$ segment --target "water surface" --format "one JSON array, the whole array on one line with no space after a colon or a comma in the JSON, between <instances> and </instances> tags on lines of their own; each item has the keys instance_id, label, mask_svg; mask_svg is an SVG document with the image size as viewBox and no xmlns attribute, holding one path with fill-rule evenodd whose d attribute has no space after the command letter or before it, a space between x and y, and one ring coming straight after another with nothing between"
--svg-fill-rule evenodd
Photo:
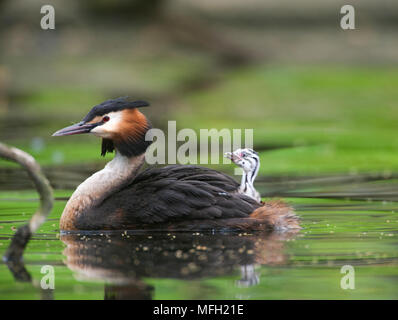
<instances>
[{"instance_id":1,"label":"water surface","mask_svg":"<svg viewBox=\"0 0 398 320\"><path fill-rule=\"evenodd\" d=\"M226 233L221 234L201 233L170 233L127 231L67 234L59 234L58 221L69 191L57 191L58 201L48 220L29 243L24 256L25 268L32 278L31 282L16 281L5 263L0 264L0 299L201 299L398 299L398 293L398 231L397 203L392 201L295 198L286 199L302 218L303 229L296 234ZM0 200L0 254L4 254L10 239L16 228L28 220L38 204L37 197L33 191L2 192ZM40 281L44 275L40 271L44 265L54 266L55 275L55 290L44 290L40 289ZM342 290L340 282L343 276L340 269L345 265L353 266L355 273L355 289Z\"/></svg>"}]
</instances>

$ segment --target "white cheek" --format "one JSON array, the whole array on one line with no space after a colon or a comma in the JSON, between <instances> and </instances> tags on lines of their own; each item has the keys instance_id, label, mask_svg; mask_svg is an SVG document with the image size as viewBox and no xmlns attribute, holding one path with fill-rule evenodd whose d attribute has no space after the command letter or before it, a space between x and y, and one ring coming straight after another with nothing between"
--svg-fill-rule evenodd
<instances>
[{"instance_id":1,"label":"white cheek","mask_svg":"<svg viewBox=\"0 0 398 320\"><path fill-rule=\"evenodd\" d=\"M110 119L109 121L101 125L96 127L90 131L92 133L97 136L107 138L111 138L114 133L116 133L119 126L119 123L121 119L121 117L120 113L114 113L110 113L107 115L111 118Z\"/></svg>"},{"instance_id":2,"label":"white cheek","mask_svg":"<svg viewBox=\"0 0 398 320\"><path fill-rule=\"evenodd\" d=\"M101 126L96 127L89 132L91 133L98 137L109 138L111 137L111 133L106 131L105 130L103 125Z\"/></svg>"},{"instance_id":3,"label":"white cheek","mask_svg":"<svg viewBox=\"0 0 398 320\"><path fill-rule=\"evenodd\" d=\"M119 118L111 118L109 121L104 124L105 125L100 126L100 128L102 127L105 132L109 132L112 133L117 132L118 125L119 121Z\"/></svg>"}]
</instances>

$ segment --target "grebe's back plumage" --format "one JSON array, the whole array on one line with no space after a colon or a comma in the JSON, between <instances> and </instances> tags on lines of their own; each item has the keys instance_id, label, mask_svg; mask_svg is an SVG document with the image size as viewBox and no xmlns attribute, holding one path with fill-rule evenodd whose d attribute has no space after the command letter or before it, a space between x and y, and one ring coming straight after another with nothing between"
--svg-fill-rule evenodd
<instances>
[{"instance_id":1,"label":"grebe's back plumage","mask_svg":"<svg viewBox=\"0 0 398 320\"><path fill-rule=\"evenodd\" d=\"M139 174L130 184L104 200L101 205L90 209L75 222L77 229L139 229L143 228L158 229L173 229L198 230L217 225L208 222L217 219L246 218L260 205L245 195L237 193L238 184L231 178L216 171L197 166L187 165L172 165L164 167L148 169ZM108 214L116 210L116 214Z\"/></svg>"},{"instance_id":2,"label":"grebe's back plumage","mask_svg":"<svg viewBox=\"0 0 398 320\"><path fill-rule=\"evenodd\" d=\"M103 138L101 155L115 150L116 154L114 159L106 165L104 169L91 176L79 186L69 200L61 217L60 230L152 229L163 230L188 230L233 229L248 230L281 229L290 227L279 217L292 216L292 210L282 203L269 206L268 209L256 200L240 192L238 183L230 177L217 171L195 165L174 165L158 168L151 168L138 173L144 162L144 153L150 142L145 140L145 135L150 127L149 120L136 108L149 105L142 101L130 102L124 98L109 100L93 108L87 116L79 123L58 131L53 135L58 136L85 133L92 133Z\"/></svg>"}]
</instances>

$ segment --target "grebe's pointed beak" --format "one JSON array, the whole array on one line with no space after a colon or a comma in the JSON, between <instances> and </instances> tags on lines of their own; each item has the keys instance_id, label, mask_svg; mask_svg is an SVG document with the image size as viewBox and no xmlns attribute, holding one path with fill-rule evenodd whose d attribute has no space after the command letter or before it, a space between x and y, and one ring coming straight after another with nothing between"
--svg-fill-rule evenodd
<instances>
[{"instance_id":1,"label":"grebe's pointed beak","mask_svg":"<svg viewBox=\"0 0 398 320\"><path fill-rule=\"evenodd\" d=\"M235 161L242 160L242 158L238 153L234 152L226 152L224 155L224 157L229 159L233 162L235 163L237 162Z\"/></svg>"},{"instance_id":2,"label":"grebe's pointed beak","mask_svg":"<svg viewBox=\"0 0 398 320\"><path fill-rule=\"evenodd\" d=\"M55 132L52 136L63 136L79 134L88 133L94 128L100 124L98 123L84 123L83 121L78 123L64 128Z\"/></svg>"},{"instance_id":3,"label":"grebe's pointed beak","mask_svg":"<svg viewBox=\"0 0 398 320\"><path fill-rule=\"evenodd\" d=\"M233 160L233 154L230 152L226 152L225 154L224 152L224 157L229 159L232 160Z\"/></svg>"}]
</instances>

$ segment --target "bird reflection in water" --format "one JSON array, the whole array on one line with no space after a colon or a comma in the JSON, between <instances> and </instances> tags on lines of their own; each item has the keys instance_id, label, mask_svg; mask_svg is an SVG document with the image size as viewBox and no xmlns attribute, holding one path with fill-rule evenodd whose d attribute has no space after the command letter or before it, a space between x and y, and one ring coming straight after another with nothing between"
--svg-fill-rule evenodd
<instances>
[{"instance_id":1,"label":"bird reflection in water","mask_svg":"<svg viewBox=\"0 0 398 320\"><path fill-rule=\"evenodd\" d=\"M240 287L247 287L259 284L259 276L254 267L258 265L281 265L287 263L288 257L284 252L285 240L294 237L295 233L219 234L193 233L157 233L145 234L132 231L112 232L97 234L76 234L71 233L62 235L61 239L67 246L64 251L66 258L65 262L68 268L75 272L76 277L80 280L100 280L105 282L105 299L152 299L155 290L141 279L146 278L163 278L187 280L197 280L205 278L217 277L234 274L237 270L241 269L241 278L234 283Z\"/></svg>"}]
</instances>

